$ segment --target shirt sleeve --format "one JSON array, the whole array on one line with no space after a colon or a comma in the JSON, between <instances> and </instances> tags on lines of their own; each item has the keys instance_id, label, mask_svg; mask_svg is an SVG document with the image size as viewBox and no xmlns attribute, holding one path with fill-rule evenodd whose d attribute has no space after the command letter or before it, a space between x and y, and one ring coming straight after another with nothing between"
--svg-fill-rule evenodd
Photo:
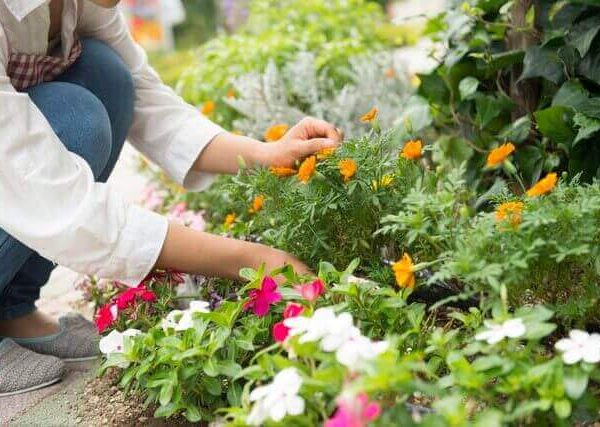
<instances>
[{"instance_id":1,"label":"shirt sleeve","mask_svg":"<svg viewBox=\"0 0 600 427\"><path fill-rule=\"evenodd\" d=\"M6 73L7 43L0 25L0 136L0 228L51 261L79 272L117 280L133 285L139 283L149 272L157 260L166 236L168 224L166 219L157 214L126 203L120 195L105 184L96 183L89 165L80 157L68 151L61 142L44 116L27 95L15 91Z\"/></svg>"},{"instance_id":2,"label":"shirt sleeve","mask_svg":"<svg viewBox=\"0 0 600 427\"><path fill-rule=\"evenodd\" d=\"M119 54L133 75L136 93L133 123L129 136L130 142L140 151L164 169L170 176L187 189L199 191L207 187L214 179L214 175L192 171L192 166L203 150L223 129L205 117L195 108L187 104L170 88L163 84L155 71L150 67L144 50L133 41L124 18L117 8L106 9L87 1L82 3L78 31L80 37L92 37L108 44Z\"/></svg>"}]
</instances>

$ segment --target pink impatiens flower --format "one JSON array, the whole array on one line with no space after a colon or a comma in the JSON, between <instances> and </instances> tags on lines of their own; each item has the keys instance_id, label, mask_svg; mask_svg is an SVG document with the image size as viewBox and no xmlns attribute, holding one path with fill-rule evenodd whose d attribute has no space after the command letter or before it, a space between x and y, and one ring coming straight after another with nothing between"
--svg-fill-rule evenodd
<instances>
[{"instance_id":1,"label":"pink impatiens flower","mask_svg":"<svg viewBox=\"0 0 600 427\"><path fill-rule=\"evenodd\" d=\"M152 291L147 289L143 283L134 288L130 288L126 290L116 297L116 304L119 310L123 310L128 308L134 306L138 297L145 302L149 302L150 303L155 302L157 298L155 293Z\"/></svg>"},{"instance_id":2,"label":"pink impatiens flower","mask_svg":"<svg viewBox=\"0 0 600 427\"><path fill-rule=\"evenodd\" d=\"M249 292L249 300L244 305L244 310L252 309L255 315L259 317L264 317L269 313L270 306L278 302L282 299L282 296L278 289L278 285L274 279L270 277L265 277L262 282L260 289L254 289Z\"/></svg>"},{"instance_id":3,"label":"pink impatiens flower","mask_svg":"<svg viewBox=\"0 0 600 427\"><path fill-rule=\"evenodd\" d=\"M118 309L116 304L105 304L104 306L100 307L96 314L95 318L95 322L97 329L99 333L103 333L107 329L112 326L117 317Z\"/></svg>"},{"instance_id":4,"label":"pink impatiens flower","mask_svg":"<svg viewBox=\"0 0 600 427\"><path fill-rule=\"evenodd\" d=\"M150 210L155 210L163 205L165 199L167 195L166 191L162 190L159 190L157 184L152 184L145 188L140 198L140 203L146 208Z\"/></svg>"},{"instance_id":5,"label":"pink impatiens flower","mask_svg":"<svg viewBox=\"0 0 600 427\"><path fill-rule=\"evenodd\" d=\"M295 286L294 289L299 292L302 297L311 303L317 300L325 291L325 286L323 282L319 279L318 279L313 282L309 284L299 285Z\"/></svg>"},{"instance_id":6,"label":"pink impatiens flower","mask_svg":"<svg viewBox=\"0 0 600 427\"><path fill-rule=\"evenodd\" d=\"M360 393L353 398L342 398L338 403L338 407L333 417L325 422L324 427L364 427L379 417L381 413L381 406L376 402L370 402L366 393Z\"/></svg>"},{"instance_id":7,"label":"pink impatiens flower","mask_svg":"<svg viewBox=\"0 0 600 427\"><path fill-rule=\"evenodd\" d=\"M273 337L276 342L282 342L286 340L289 334L290 328L284 325L284 321L282 321L275 324L272 329L272 333ZM305 307L299 304L293 303L288 303L284 310L283 315L284 319L300 316L304 311Z\"/></svg>"}]
</instances>

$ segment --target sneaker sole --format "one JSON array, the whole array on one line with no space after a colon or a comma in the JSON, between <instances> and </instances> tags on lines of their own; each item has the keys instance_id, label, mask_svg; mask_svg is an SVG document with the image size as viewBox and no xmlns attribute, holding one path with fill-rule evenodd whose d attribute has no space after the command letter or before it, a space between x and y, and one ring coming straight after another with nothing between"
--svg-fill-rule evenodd
<instances>
[{"instance_id":1,"label":"sneaker sole","mask_svg":"<svg viewBox=\"0 0 600 427\"><path fill-rule=\"evenodd\" d=\"M91 356L79 358L75 358L61 359L63 362L68 363L75 363L82 362L91 361L99 359L100 356L98 355L94 356Z\"/></svg>"},{"instance_id":2,"label":"sneaker sole","mask_svg":"<svg viewBox=\"0 0 600 427\"><path fill-rule=\"evenodd\" d=\"M61 381L63 377L58 377L45 383L34 386L29 388L16 391L7 393L0 393L0 398L12 396L26 393L42 389L55 384Z\"/></svg>"}]
</instances>

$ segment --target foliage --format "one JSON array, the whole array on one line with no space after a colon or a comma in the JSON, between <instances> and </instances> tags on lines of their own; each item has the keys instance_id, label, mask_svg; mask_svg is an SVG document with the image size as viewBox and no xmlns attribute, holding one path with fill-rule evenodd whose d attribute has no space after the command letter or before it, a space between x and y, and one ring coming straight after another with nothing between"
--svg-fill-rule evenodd
<instances>
[{"instance_id":1,"label":"foliage","mask_svg":"<svg viewBox=\"0 0 600 427\"><path fill-rule=\"evenodd\" d=\"M255 73L244 75L233 80L236 96L224 101L242 117L233 122L234 129L249 136L261 139L267 129L276 124L281 123L292 125L306 116L317 117L336 124L349 137L363 135L367 129L366 125L358 123L357 118L374 106L379 108L379 122L382 128L392 128L397 118L396 107L403 104L412 90L404 69L395 66L392 55L388 53L382 53L359 57L350 58L348 67L340 69L349 83L342 88L338 88L333 80L324 73L317 73L315 54L307 52L301 52L280 70L271 62L264 73Z\"/></svg>"},{"instance_id":2,"label":"foliage","mask_svg":"<svg viewBox=\"0 0 600 427\"><path fill-rule=\"evenodd\" d=\"M231 79L250 72L263 72L271 60L278 66L293 60L297 53L304 51L315 52L317 69L327 73L340 88L349 80L340 71L348 62L348 58L384 48L388 43L378 32L378 27L385 19L379 5L361 0L335 1L313 0L309 1L291 0L280 1L264 0L253 0L251 4L249 23L237 34L220 36L210 41L199 49L197 65L183 76L179 87L184 97L190 102L200 104L208 100L219 101L217 110L212 118L228 127L234 117L221 101L231 87Z\"/></svg>"},{"instance_id":3,"label":"foliage","mask_svg":"<svg viewBox=\"0 0 600 427\"><path fill-rule=\"evenodd\" d=\"M469 160L470 181L487 189L500 174L515 180L512 174L482 171L487 153L500 143L511 140L517 147L514 159L522 179L528 185L534 183L548 171L555 170L582 174L581 179L587 181L598 175L600 160L595 144L600 127L598 108L599 93L597 68L600 47L598 9L594 2L565 1L559 2L496 1L479 0L461 3L429 22L428 33L449 48L438 67L430 74L421 76L420 96L428 102L434 118L433 128L438 133L431 138L444 148L441 164Z\"/></svg>"}]
</instances>

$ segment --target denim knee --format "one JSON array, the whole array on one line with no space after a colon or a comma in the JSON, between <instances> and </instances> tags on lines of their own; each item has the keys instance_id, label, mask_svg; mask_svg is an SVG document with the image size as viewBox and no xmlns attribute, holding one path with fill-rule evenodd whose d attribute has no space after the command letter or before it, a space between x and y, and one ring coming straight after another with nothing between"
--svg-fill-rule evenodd
<instances>
[{"instance_id":1,"label":"denim knee","mask_svg":"<svg viewBox=\"0 0 600 427\"><path fill-rule=\"evenodd\" d=\"M29 96L49 122L54 132L69 151L82 157L89 165L96 179L100 176L108 164L112 149L112 130L107 111L101 101L88 90L75 84L60 82L52 82L33 87L28 92Z\"/></svg>"}]
</instances>

